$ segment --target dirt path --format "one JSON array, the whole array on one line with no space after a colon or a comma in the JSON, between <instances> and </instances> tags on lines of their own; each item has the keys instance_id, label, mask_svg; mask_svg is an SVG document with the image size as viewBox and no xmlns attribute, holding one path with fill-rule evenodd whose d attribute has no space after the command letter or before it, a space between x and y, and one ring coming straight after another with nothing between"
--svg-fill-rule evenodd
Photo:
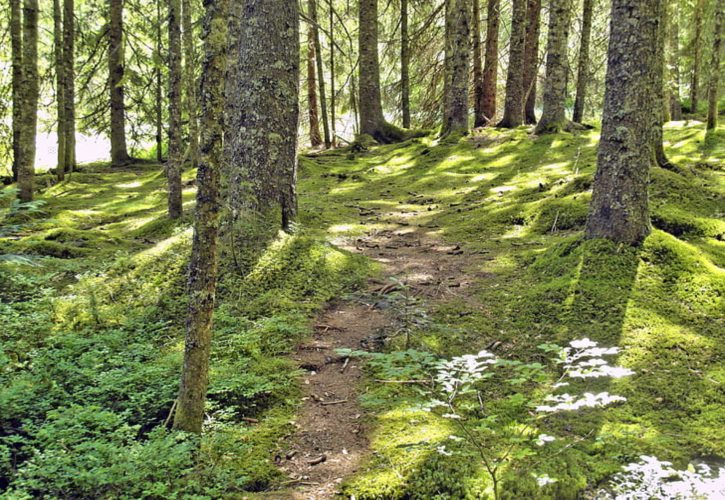
<instances>
[{"instance_id":1,"label":"dirt path","mask_svg":"<svg viewBox=\"0 0 725 500\"><path fill-rule=\"evenodd\" d=\"M387 336L396 328L397 321L395 307L386 296L397 287L394 281L370 280L364 301L337 301L317 318L314 338L295 352L294 358L306 372L304 379L304 403L296 422L298 431L286 444L285 456L281 458L280 468L290 476L290 485L298 488L293 492L275 498L321 499L334 497L340 482L359 468L368 451L368 444L363 414L358 402L358 392L363 375L360 360L341 358L335 351L340 348L371 350L379 349ZM464 269L471 264L459 245L444 245L425 229L399 220L399 214L378 214L367 211L365 216L375 215L375 221L388 221L391 229L370 232L361 237L341 242L340 246L372 258L383 265L385 275L404 284L407 294L424 297L426 302L446 299L453 295L464 295L472 277L465 278Z\"/></svg>"}]
</instances>

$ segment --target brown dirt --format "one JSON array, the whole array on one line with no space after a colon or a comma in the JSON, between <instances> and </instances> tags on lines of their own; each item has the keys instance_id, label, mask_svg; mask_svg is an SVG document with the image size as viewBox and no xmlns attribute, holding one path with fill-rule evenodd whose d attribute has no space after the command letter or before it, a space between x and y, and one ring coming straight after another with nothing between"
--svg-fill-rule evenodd
<instances>
[{"instance_id":1,"label":"brown dirt","mask_svg":"<svg viewBox=\"0 0 725 500\"><path fill-rule=\"evenodd\" d=\"M343 371L346 361L335 352L340 348L377 350L396 326L395 305L386 299L397 287L393 280L370 280L363 300L336 301L316 319L314 339L298 348L293 357L306 372L303 378L304 395L302 407L296 421L297 431L287 442L279 466L290 478L287 485L298 488L288 493L276 492L272 498L321 499L334 497L342 480L357 471L368 453L364 413L357 401L363 376L360 359L350 359ZM466 297L466 291L475 275L465 272L473 263L465 250L454 244L443 244L427 229L404 222L391 222L392 229L372 231L361 237L337 243L344 248L370 257L383 265L384 275L403 283L407 294L424 297L426 301L445 300L453 296ZM377 215L376 220L389 220L393 218Z\"/></svg>"}]
</instances>

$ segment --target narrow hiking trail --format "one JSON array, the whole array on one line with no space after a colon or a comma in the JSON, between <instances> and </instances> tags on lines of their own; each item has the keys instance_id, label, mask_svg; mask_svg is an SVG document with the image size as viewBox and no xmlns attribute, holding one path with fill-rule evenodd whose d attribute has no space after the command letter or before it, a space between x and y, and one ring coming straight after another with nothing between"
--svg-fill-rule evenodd
<instances>
[{"instance_id":1,"label":"narrow hiking trail","mask_svg":"<svg viewBox=\"0 0 725 500\"><path fill-rule=\"evenodd\" d=\"M359 207L362 224L383 224L386 229L376 229L338 243L342 248L367 256L381 265L382 272L377 279L370 279L363 294L357 298L335 301L316 319L314 337L297 349L292 357L305 372L303 379L304 394L302 407L296 421L297 432L284 444L285 449L278 459L280 468L291 478L287 484L298 489L278 498L317 499L334 497L342 481L359 470L368 452L368 422L358 402L363 380L362 359L341 357L335 350L343 348L372 351L381 350L386 340L400 332L400 313L389 295L404 288L407 295L421 298L425 308L452 297L465 297L475 275L468 272L473 263L470 256L459 245L442 243L431 230L410 220L401 220L401 215L409 217L410 213L382 213L376 208Z\"/></svg>"}]
</instances>

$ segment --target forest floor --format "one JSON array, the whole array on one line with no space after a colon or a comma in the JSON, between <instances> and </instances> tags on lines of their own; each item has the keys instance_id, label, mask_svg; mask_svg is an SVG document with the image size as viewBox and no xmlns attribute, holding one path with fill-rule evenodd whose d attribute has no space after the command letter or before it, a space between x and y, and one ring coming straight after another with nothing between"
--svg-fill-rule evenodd
<instances>
[{"instance_id":1,"label":"forest floor","mask_svg":"<svg viewBox=\"0 0 725 500\"><path fill-rule=\"evenodd\" d=\"M0 493L8 498L75 497L325 498L338 493L358 498L486 498L492 485L464 441L452 457L437 451L454 434L449 421L423 409L431 394L414 380L430 376L430 362L487 349L504 358L526 361L541 359L536 345L585 337L624 349L618 361L636 374L611 384L628 402L608 409L556 420L540 430L565 436L596 435L563 450L539 469L558 481L539 489L532 475L513 470L501 480L507 495L517 498L576 498L645 453L673 461L680 469L699 459L716 465L725 454L725 436L722 426L725 342L721 301L725 294L724 127L708 135L700 122L678 122L665 128L666 150L676 169L653 169L650 190L653 233L638 249L582 239L595 166L598 131L533 138L526 129L479 131L460 141L441 143L426 137L357 153L344 149L300 158L300 218L293 234L283 234L264 222L233 229L241 238L224 242L206 428L198 455L193 443L163 429L177 392L186 305L185 271L189 255L195 172L184 172L184 218L176 223L165 219L164 176L157 164L141 164L122 169L86 164L65 183L54 185L49 175L38 177L39 202L22 208L11 204L9 191L0 191ZM509 396L505 389L493 387L487 395L493 408Z\"/></svg>"}]
</instances>

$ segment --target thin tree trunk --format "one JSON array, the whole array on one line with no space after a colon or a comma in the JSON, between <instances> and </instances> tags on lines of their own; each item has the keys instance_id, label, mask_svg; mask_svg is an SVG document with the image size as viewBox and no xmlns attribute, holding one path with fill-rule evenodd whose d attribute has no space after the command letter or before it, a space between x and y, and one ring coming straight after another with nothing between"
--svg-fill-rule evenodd
<instances>
[{"instance_id":1,"label":"thin tree trunk","mask_svg":"<svg viewBox=\"0 0 725 500\"><path fill-rule=\"evenodd\" d=\"M509 56L506 85L506 92L504 110L504 116L497 126L507 128L514 128L523 124L524 89L523 84L524 51L526 28L526 18L527 0L513 0L513 5L509 51Z\"/></svg>"},{"instance_id":2,"label":"thin tree trunk","mask_svg":"<svg viewBox=\"0 0 725 500\"><path fill-rule=\"evenodd\" d=\"M568 52L567 48L569 27L571 16L572 0L552 0L550 7L546 67L546 78L544 82L543 109L541 118L535 130L537 134L558 132L567 125L565 110L568 68Z\"/></svg>"},{"instance_id":3,"label":"thin tree trunk","mask_svg":"<svg viewBox=\"0 0 725 500\"><path fill-rule=\"evenodd\" d=\"M719 0L717 9L716 20L713 36L713 46L712 57L710 66L711 70L708 86L708 106L707 129L714 129L717 127L718 115L718 97L722 41L723 19L723 3Z\"/></svg>"},{"instance_id":4,"label":"thin tree trunk","mask_svg":"<svg viewBox=\"0 0 725 500\"><path fill-rule=\"evenodd\" d=\"M156 43L155 92L156 152L156 160L161 163L163 159L163 119L162 115L163 97L162 71L161 67L163 58L162 53L162 33L161 0L156 1L156 20L157 18Z\"/></svg>"},{"instance_id":5,"label":"thin tree trunk","mask_svg":"<svg viewBox=\"0 0 725 500\"><path fill-rule=\"evenodd\" d=\"M311 24L308 29L307 46L307 93L310 141L312 148L322 145L322 139L319 124L316 71L316 56L315 47L314 28Z\"/></svg>"},{"instance_id":6,"label":"thin tree trunk","mask_svg":"<svg viewBox=\"0 0 725 500\"><path fill-rule=\"evenodd\" d=\"M524 120L526 124L537 124L537 118L535 112L539 63L539 44L540 32L541 0L528 0L527 15L527 21L525 45L524 60L524 91L526 95L525 99L524 114Z\"/></svg>"},{"instance_id":7,"label":"thin tree trunk","mask_svg":"<svg viewBox=\"0 0 725 500\"><path fill-rule=\"evenodd\" d=\"M66 109L64 101L66 95L64 87L65 87L63 37L63 15L60 0L53 0L54 42L54 57L56 77L56 81L55 96L56 100L57 138L57 148L56 173L58 181L63 181L65 176L65 168L66 126L65 111Z\"/></svg>"},{"instance_id":8,"label":"thin tree trunk","mask_svg":"<svg viewBox=\"0 0 725 500\"><path fill-rule=\"evenodd\" d=\"M334 26L334 9L332 0L328 0L329 18L329 34L330 56L330 116L331 138L331 146L336 148L336 127L335 123L336 119L336 109L335 68L335 49Z\"/></svg>"},{"instance_id":9,"label":"thin tree trunk","mask_svg":"<svg viewBox=\"0 0 725 500\"><path fill-rule=\"evenodd\" d=\"M662 0L613 0L601 139L598 154L598 161L589 216L586 227L587 238L605 238L629 244L639 244L650 232L648 201L649 172L653 155L651 132L654 119L653 86L653 75L656 70L656 48Z\"/></svg>"},{"instance_id":10,"label":"thin tree trunk","mask_svg":"<svg viewBox=\"0 0 725 500\"><path fill-rule=\"evenodd\" d=\"M22 81L23 77L22 58L22 17L21 0L10 0L11 13L10 22L12 61L12 101L13 105L12 116L12 150L13 154L12 171L13 180L17 182L20 162L21 147L22 111L23 107L22 96Z\"/></svg>"},{"instance_id":11,"label":"thin tree trunk","mask_svg":"<svg viewBox=\"0 0 725 500\"><path fill-rule=\"evenodd\" d=\"M410 128L411 124L410 107L410 79L409 75L410 59L409 34L408 29L408 0L401 0L400 6L401 12L401 97L402 119L402 124L404 128Z\"/></svg>"},{"instance_id":12,"label":"thin tree trunk","mask_svg":"<svg viewBox=\"0 0 725 500\"><path fill-rule=\"evenodd\" d=\"M577 80L576 93L573 116L573 121L577 123L583 123L587 85L588 87L590 68L589 69L590 45L594 0L583 0L582 28L578 60Z\"/></svg>"},{"instance_id":13,"label":"thin tree trunk","mask_svg":"<svg viewBox=\"0 0 725 500\"><path fill-rule=\"evenodd\" d=\"M661 2L660 11L660 16L655 48L656 52L651 80L653 97L653 109L654 123L652 128L653 140L653 146L655 154L655 165L665 168L672 168L673 166L666 157L663 141L663 123L667 121L666 112L667 108L665 98L665 48L666 0L658 0Z\"/></svg>"},{"instance_id":14,"label":"thin tree trunk","mask_svg":"<svg viewBox=\"0 0 725 500\"><path fill-rule=\"evenodd\" d=\"M197 84L194 69L196 65L191 3L191 0L182 0L182 22L184 54L184 92L185 108L188 119L188 138L189 158L192 168L198 168L199 144L198 113L197 94Z\"/></svg>"},{"instance_id":15,"label":"thin tree trunk","mask_svg":"<svg viewBox=\"0 0 725 500\"><path fill-rule=\"evenodd\" d=\"M108 58L109 66L110 110L110 121L111 157L112 165L117 166L125 164L129 161L126 142L125 127L125 110L123 81L124 73L124 56L122 27L123 23L123 0L109 0L109 54Z\"/></svg>"},{"instance_id":16,"label":"thin tree trunk","mask_svg":"<svg viewBox=\"0 0 725 500\"><path fill-rule=\"evenodd\" d=\"M682 108L680 90L681 79L679 66L680 62L679 31L679 7L678 2L673 2L672 5L673 10L670 19L668 36L669 50L669 63L670 71L669 76L670 80L670 113L672 120L682 120Z\"/></svg>"},{"instance_id":17,"label":"thin tree trunk","mask_svg":"<svg viewBox=\"0 0 725 500\"><path fill-rule=\"evenodd\" d=\"M19 199L23 202L31 201L33 197L33 186L36 146L37 113L39 89L38 65L37 61L38 49L38 17L39 13L38 0L23 0L23 36L22 45L23 79L21 91L22 95L22 127L20 147L20 162L18 172L18 179Z\"/></svg>"},{"instance_id":18,"label":"thin tree trunk","mask_svg":"<svg viewBox=\"0 0 725 500\"><path fill-rule=\"evenodd\" d=\"M482 127L488 122L483 111L484 107L483 68L482 40L481 33L481 27L480 0L473 0L472 23L473 39L472 37L473 59L473 75L474 97L474 127Z\"/></svg>"},{"instance_id":19,"label":"thin tree trunk","mask_svg":"<svg viewBox=\"0 0 725 500\"><path fill-rule=\"evenodd\" d=\"M695 25L692 43L693 51L693 64L691 77L690 96L690 112L695 115L698 109L700 68L702 33L702 27L704 4L704 0L698 0L695 6L694 19Z\"/></svg>"},{"instance_id":20,"label":"thin tree trunk","mask_svg":"<svg viewBox=\"0 0 725 500\"><path fill-rule=\"evenodd\" d=\"M498 43L500 20L500 0L488 0L487 11L487 26L485 46L485 55L483 75L482 117L486 122L477 123L476 126L486 125L492 122L496 116L497 108L497 86L498 54Z\"/></svg>"},{"instance_id":21,"label":"thin tree trunk","mask_svg":"<svg viewBox=\"0 0 725 500\"><path fill-rule=\"evenodd\" d=\"M469 0L446 0L446 12L445 69L446 87L442 133L444 136L454 133L468 133L468 108L470 65L470 7Z\"/></svg>"},{"instance_id":22,"label":"thin tree trunk","mask_svg":"<svg viewBox=\"0 0 725 500\"><path fill-rule=\"evenodd\" d=\"M224 116L224 86L227 58L228 21L230 0L203 0L206 11L202 33L204 50L201 75L201 152L197 178L198 189L189 277L189 307L187 316L184 360L177 406L173 425L175 429L188 432L201 433L203 422L207 388L212 334L212 317L215 303L218 261L217 250L220 204L220 175L223 152Z\"/></svg>"},{"instance_id":23,"label":"thin tree trunk","mask_svg":"<svg viewBox=\"0 0 725 500\"><path fill-rule=\"evenodd\" d=\"M316 0L308 0L308 15L312 23L313 36L315 47L315 57L317 68L317 72L319 91L319 96L323 129L323 135L325 148L329 149L331 145L330 130L328 118L327 102L325 90L323 59L319 32Z\"/></svg>"},{"instance_id":24,"label":"thin tree trunk","mask_svg":"<svg viewBox=\"0 0 725 500\"><path fill-rule=\"evenodd\" d=\"M64 101L65 109L65 120L66 124L65 131L65 152L64 169L66 173L70 173L75 169L76 159L76 140L75 136L76 132L75 89L75 37L74 0L64 0L63 28L64 54L65 97Z\"/></svg>"},{"instance_id":25,"label":"thin tree trunk","mask_svg":"<svg viewBox=\"0 0 725 500\"><path fill-rule=\"evenodd\" d=\"M168 160L166 166L166 172L168 188L168 214L170 219L176 219L182 216L182 198L181 175L183 156L181 140L182 136L182 77L181 20L181 0L169 0L168 23L169 45L169 91L168 96L169 104Z\"/></svg>"}]
</instances>

